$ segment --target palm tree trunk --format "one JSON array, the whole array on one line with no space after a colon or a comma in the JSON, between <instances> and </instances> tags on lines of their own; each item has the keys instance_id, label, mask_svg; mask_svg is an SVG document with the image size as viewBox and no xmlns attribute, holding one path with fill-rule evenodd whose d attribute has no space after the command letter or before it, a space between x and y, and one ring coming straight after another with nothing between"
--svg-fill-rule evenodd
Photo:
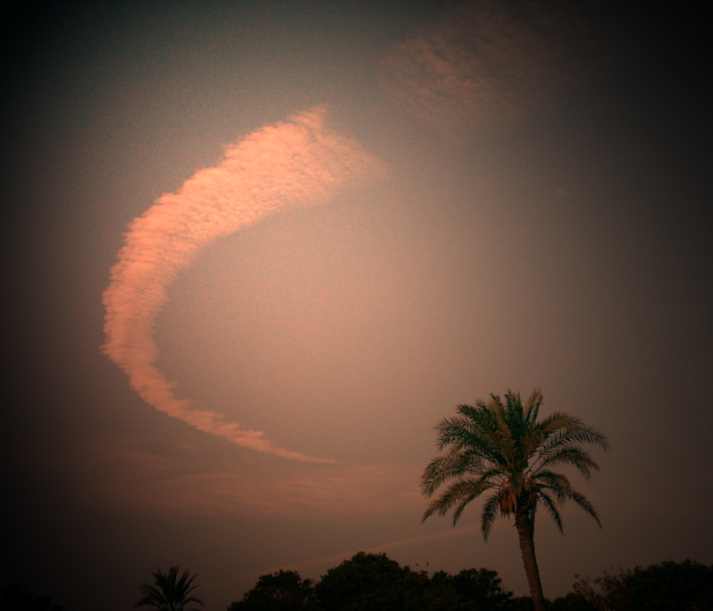
<instances>
[{"instance_id":1,"label":"palm tree trunk","mask_svg":"<svg viewBox=\"0 0 713 611\"><path fill-rule=\"evenodd\" d=\"M534 546L534 538L532 521L526 513L522 514L518 513L516 520L516 526L518 533L521 553L533 604L534 611L545 611L544 598L540 576Z\"/></svg>"}]
</instances>

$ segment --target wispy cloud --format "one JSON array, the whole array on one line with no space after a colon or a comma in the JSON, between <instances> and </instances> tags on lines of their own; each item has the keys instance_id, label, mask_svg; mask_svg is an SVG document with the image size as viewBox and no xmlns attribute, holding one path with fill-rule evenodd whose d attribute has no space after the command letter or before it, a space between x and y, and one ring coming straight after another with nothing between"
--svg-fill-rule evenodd
<instances>
[{"instance_id":1,"label":"wispy cloud","mask_svg":"<svg viewBox=\"0 0 713 611\"><path fill-rule=\"evenodd\" d=\"M400 42L382 60L381 83L390 99L419 124L446 135L462 135L463 131L510 127L545 103L552 103L568 79L563 42L578 26L578 21L551 11L547 13L526 7L505 7L502 2L486 1L467 5L444 19L440 25L427 29Z\"/></svg>"},{"instance_id":2,"label":"wispy cloud","mask_svg":"<svg viewBox=\"0 0 713 611\"><path fill-rule=\"evenodd\" d=\"M227 148L221 162L214 167L199 170L175 192L161 195L148 210L130 224L116 262L111 271L111 280L103 296L105 308L105 342L102 349L128 376L132 387L149 405L202 431L225 438L243 447L301 462L334 462L274 445L262 431L245 429L214 411L196 406L189 400L176 397L171 383L156 365L159 351L153 332L157 315L166 302L168 287L180 271L192 262L201 248L215 240L251 226L275 212L290 206L308 206L328 202L339 189L352 182L382 175L382 164L353 140L336 133L325 126L326 108L318 107L281 122L262 128Z\"/></svg>"}]
</instances>

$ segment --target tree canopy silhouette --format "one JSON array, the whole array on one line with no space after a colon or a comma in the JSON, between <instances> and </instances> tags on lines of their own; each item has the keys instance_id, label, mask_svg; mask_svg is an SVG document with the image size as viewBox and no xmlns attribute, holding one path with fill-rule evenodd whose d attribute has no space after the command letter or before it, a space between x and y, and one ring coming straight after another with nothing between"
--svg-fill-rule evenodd
<instances>
[{"instance_id":1,"label":"tree canopy silhouette","mask_svg":"<svg viewBox=\"0 0 713 611\"><path fill-rule=\"evenodd\" d=\"M429 505L423 516L424 521L435 513L444 515L452 508L454 526L470 502L487 494L481 517L481 531L486 540L496 516L513 517L518 534L522 558L535 611L544 611L544 598L534 545L535 516L538 509L543 506L562 533L563 525L558 505L570 499L602 525L593 504L581 493L574 489L566 476L552 469L557 466L570 465L588 479L599 466L582 446L590 443L604 449L608 447L606 437L577 418L561 412L556 412L540 420L539 414L543 399L542 392L535 390L524 405L518 393L508 391L503 398L493 393L488 401L477 401L475 406L461 404L457 409L458 415L443 419L437 427L439 455L428 464L422 475L422 490L425 496L432 497L443 484L450 483Z\"/></svg>"},{"instance_id":2,"label":"tree canopy silhouette","mask_svg":"<svg viewBox=\"0 0 713 611\"><path fill-rule=\"evenodd\" d=\"M407 566L402 566L384 554L370 554L361 552L325 573L315 587L317 603L323 611L454 611L458 610L481 611L504 611L512 593L503 590L497 572L485 569L473 569L465 570L453 576L440 570L431 577L424 571L416 571Z\"/></svg>"},{"instance_id":3,"label":"tree canopy silhouette","mask_svg":"<svg viewBox=\"0 0 713 611\"><path fill-rule=\"evenodd\" d=\"M247 592L241 601L234 602L228 607L228 611L301 611L314 608L314 588L312 582L308 579L304 579L295 571L287 571L281 570L274 573L261 576L254 588Z\"/></svg>"},{"instance_id":4,"label":"tree canopy silhouette","mask_svg":"<svg viewBox=\"0 0 713 611\"><path fill-rule=\"evenodd\" d=\"M294 571L280 571L260 577L254 588L246 593L241 601L232 603L227 611L513 611L533 611L532 597L515 597L503 587L496 571L484 568L463 570L456 574L439 571L432 574L402 566L384 554L372 554L361 552L329 570L315 586ZM669 562L606 573L594 580L578 576L571 591L553 600L545 600L546 611L672 611L707 611L713 608L713 567L690 561Z\"/></svg>"},{"instance_id":5,"label":"tree canopy silhouette","mask_svg":"<svg viewBox=\"0 0 713 611\"><path fill-rule=\"evenodd\" d=\"M51 596L43 595L36 595L32 593L22 584L12 583L0 588L0 607L13 611L65 611L65 607L54 601Z\"/></svg>"},{"instance_id":6,"label":"tree canopy silhouette","mask_svg":"<svg viewBox=\"0 0 713 611\"><path fill-rule=\"evenodd\" d=\"M573 585L575 592L595 609L616 609L616 611L636 611L643 609L650 611L667 611L673 609L677 611L700 611L713 609L713 567L689 560L681 562L667 561L645 567L636 567L616 573L607 573L593 581L580 577Z\"/></svg>"},{"instance_id":7,"label":"tree canopy silhouette","mask_svg":"<svg viewBox=\"0 0 713 611\"><path fill-rule=\"evenodd\" d=\"M325 609L359 611L386 609L419 609L421 589L420 584L421 576L406 567L402 567L384 554L369 554L361 552L327 572L316 586L317 597L320 603Z\"/></svg>"},{"instance_id":8,"label":"tree canopy silhouette","mask_svg":"<svg viewBox=\"0 0 713 611\"><path fill-rule=\"evenodd\" d=\"M191 575L186 569L181 574L179 566L173 566L165 573L159 569L152 573L154 582L140 585L141 597L134 607L151 607L160 611L193 611L195 607L189 609L189 605L203 606L203 602L192 594L199 588L196 582L198 576L195 574Z\"/></svg>"}]
</instances>

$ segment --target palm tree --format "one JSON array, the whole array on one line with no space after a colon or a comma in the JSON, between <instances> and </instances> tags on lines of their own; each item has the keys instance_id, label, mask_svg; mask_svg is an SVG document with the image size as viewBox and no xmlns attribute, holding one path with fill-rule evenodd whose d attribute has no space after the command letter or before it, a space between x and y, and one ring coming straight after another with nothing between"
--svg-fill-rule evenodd
<instances>
[{"instance_id":1,"label":"palm tree","mask_svg":"<svg viewBox=\"0 0 713 611\"><path fill-rule=\"evenodd\" d=\"M153 584L144 584L140 586L142 597L135 605L135 607L152 607L159 611L194 611L195 608L189 610L188 605L194 604L200 607L203 606L203 602L191 594L199 587L196 583L197 575L192 575L186 570L179 575L180 567L174 565L165 573L160 570L153 572Z\"/></svg>"},{"instance_id":2,"label":"palm tree","mask_svg":"<svg viewBox=\"0 0 713 611\"><path fill-rule=\"evenodd\" d=\"M590 443L605 449L609 446L606 437L576 418L563 413L556 412L538 421L542 392L535 390L523 406L519 393L508 391L503 398L493 394L489 401L477 401L475 406L459 405L457 416L443 419L437 427L439 450L443 453L428 464L422 476L422 491L429 499L443 483L450 482L449 486L430 503L423 516L423 522L435 513L445 515L452 507L454 526L469 503L487 493L481 516L482 535L486 541L496 516L513 516L519 539L521 553L535 611L544 611L544 597L535 553L534 540L535 515L540 506L545 508L561 532L563 527L558 505L569 499L593 517L601 528L601 523L595 508L585 496L574 489L565 475L551 470L558 465L571 465L588 479L599 466L581 446Z\"/></svg>"}]
</instances>

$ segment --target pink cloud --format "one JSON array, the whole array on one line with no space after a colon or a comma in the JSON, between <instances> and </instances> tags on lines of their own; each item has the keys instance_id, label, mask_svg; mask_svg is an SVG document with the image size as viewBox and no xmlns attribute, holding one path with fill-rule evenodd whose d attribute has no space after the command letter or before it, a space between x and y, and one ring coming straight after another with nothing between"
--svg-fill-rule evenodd
<instances>
[{"instance_id":1,"label":"pink cloud","mask_svg":"<svg viewBox=\"0 0 713 611\"><path fill-rule=\"evenodd\" d=\"M326 203L346 184L383 174L382 164L354 141L327 128L325 124L326 108L318 107L281 122L262 128L227 148L223 159L216 166L199 170L175 192L161 195L147 211L130 224L103 297L105 308L105 340L103 350L128 376L131 385L143 400L155 408L204 432L222 437L240 446L295 461L324 463L330 460L275 446L262 431L243 429L239 423L227 421L220 413L196 406L189 400L176 397L171 383L156 365L159 352L153 333L156 318L167 300L167 289L179 272L191 263L201 248L215 240L251 226L273 213L291 206L309 206Z\"/></svg>"}]
</instances>

